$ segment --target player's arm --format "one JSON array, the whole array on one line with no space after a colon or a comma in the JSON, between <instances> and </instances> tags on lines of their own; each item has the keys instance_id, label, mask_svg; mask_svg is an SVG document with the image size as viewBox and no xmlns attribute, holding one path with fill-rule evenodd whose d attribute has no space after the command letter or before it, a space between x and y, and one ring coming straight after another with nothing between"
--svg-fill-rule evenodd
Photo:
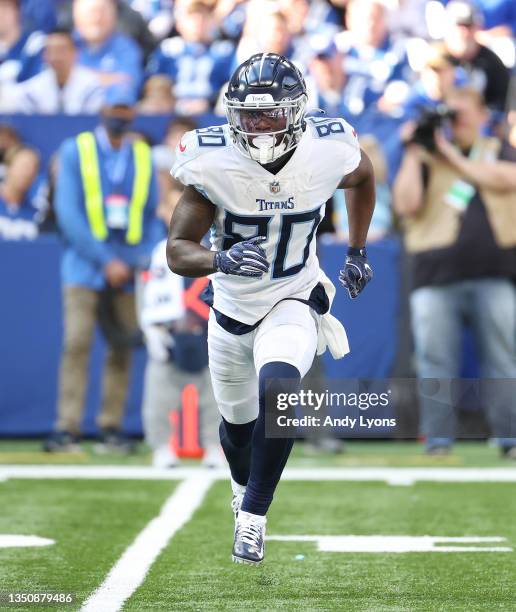
<instances>
[{"instance_id":1,"label":"player's arm","mask_svg":"<svg viewBox=\"0 0 516 612\"><path fill-rule=\"evenodd\" d=\"M167 245L167 261L170 269L177 274L190 277L201 277L217 272L248 277L260 277L270 269L265 252L260 245L266 238L257 237L234 244L229 249L215 252L205 248L199 244L210 228L214 220L216 208L212 203L194 188L187 185L175 209L171 220Z\"/></svg>"},{"instance_id":2,"label":"player's arm","mask_svg":"<svg viewBox=\"0 0 516 612\"><path fill-rule=\"evenodd\" d=\"M209 230L213 222L215 214L215 206L193 187L186 186L175 208L170 224L167 245L167 260L169 268L175 273L183 276L194 277L200 277L208 275L215 271L214 258L215 253L201 246L200 242Z\"/></svg>"},{"instance_id":3,"label":"player's arm","mask_svg":"<svg viewBox=\"0 0 516 612\"><path fill-rule=\"evenodd\" d=\"M338 187L346 190L345 196L349 228L349 245L344 268L340 273L339 280L348 291L351 298L355 299L373 277L372 270L367 261L367 255L365 247L367 235L375 205L375 184L373 167L369 157L361 149L361 159L356 169L344 177Z\"/></svg>"},{"instance_id":4,"label":"player's arm","mask_svg":"<svg viewBox=\"0 0 516 612\"><path fill-rule=\"evenodd\" d=\"M370 223L375 205L375 186L374 173L371 161L364 151L361 149L361 159L357 168L349 174L344 177L338 187L346 190L345 195L348 218L349 230L349 247L357 249L364 248Z\"/></svg>"}]
</instances>

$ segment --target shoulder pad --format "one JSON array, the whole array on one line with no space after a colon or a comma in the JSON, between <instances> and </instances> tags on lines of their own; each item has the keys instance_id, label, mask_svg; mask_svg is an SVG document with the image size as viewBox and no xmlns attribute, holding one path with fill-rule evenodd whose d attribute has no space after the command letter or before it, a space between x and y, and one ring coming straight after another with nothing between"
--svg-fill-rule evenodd
<instances>
[{"instance_id":1,"label":"shoulder pad","mask_svg":"<svg viewBox=\"0 0 516 612\"><path fill-rule=\"evenodd\" d=\"M353 127L346 121L341 118L329 118L309 117L306 119L307 125L307 129L309 129L314 139L326 139L344 142L354 147L359 147L357 134Z\"/></svg>"},{"instance_id":2,"label":"shoulder pad","mask_svg":"<svg viewBox=\"0 0 516 612\"><path fill-rule=\"evenodd\" d=\"M184 182L183 178L188 174L187 170L189 169L193 171L193 167L196 166L195 161L200 157L211 152L219 152L230 144L230 140L227 125L202 128L185 133L182 137L176 148L175 155L175 161L171 172L175 178Z\"/></svg>"},{"instance_id":3,"label":"shoulder pad","mask_svg":"<svg viewBox=\"0 0 516 612\"><path fill-rule=\"evenodd\" d=\"M181 37L176 36L171 38L166 39L161 43L160 48L161 52L166 56L173 57L179 55L184 51L185 47L185 43Z\"/></svg>"}]
</instances>

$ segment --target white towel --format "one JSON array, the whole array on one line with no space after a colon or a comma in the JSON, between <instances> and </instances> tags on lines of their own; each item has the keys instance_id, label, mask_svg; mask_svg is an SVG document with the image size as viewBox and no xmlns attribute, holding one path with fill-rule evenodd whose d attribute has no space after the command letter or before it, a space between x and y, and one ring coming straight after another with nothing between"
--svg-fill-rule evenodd
<instances>
[{"instance_id":1,"label":"white towel","mask_svg":"<svg viewBox=\"0 0 516 612\"><path fill-rule=\"evenodd\" d=\"M330 308L326 314L321 316L319 325L318 338L317 355L322 355L328 348L334 359L340 359L350 352L349 344L346 332L344 327L339 320L330 313L332 303L337 289L321 269L319 279L324 288L329 300Z\"/></svg>"}]
</instances>

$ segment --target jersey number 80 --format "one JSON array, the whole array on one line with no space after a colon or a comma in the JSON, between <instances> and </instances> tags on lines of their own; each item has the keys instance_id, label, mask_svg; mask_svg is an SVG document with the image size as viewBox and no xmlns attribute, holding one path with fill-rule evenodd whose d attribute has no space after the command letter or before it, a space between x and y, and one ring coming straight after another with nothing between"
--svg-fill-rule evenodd
<instances>
[{"instance_id":1,"label":"jersey number 80","mask_svg":"<svg viewBox=\"0 0 516 612\"><path fill-rule=\"evenodd\" d=\"M321 219L321 206L315 210L299 213L281 215L280 229L271 271L271 279L277 279L293 276L301 271L305 265L309 255L311 243ZM260 236L269 237L269 225L274 216L242 216L226 211L224 222L224 236L222 249L226 250L238 242ZM295 227L298 226L296 242L300 245L299 249L302 253L301 262L285 267L290 245ZM245 232L245 236L238 231L238 227L255 228L254 232ZM301 236L304 232L306 241L303 245ZM299 227L302 223L306 228L306 233Z\"/></svg>"}]
</instances>

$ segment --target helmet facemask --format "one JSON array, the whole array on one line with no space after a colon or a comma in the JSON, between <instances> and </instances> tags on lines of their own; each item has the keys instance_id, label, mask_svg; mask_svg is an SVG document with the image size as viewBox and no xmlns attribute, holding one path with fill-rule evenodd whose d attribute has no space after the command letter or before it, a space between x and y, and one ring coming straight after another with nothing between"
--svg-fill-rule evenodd
<instances>
[{"instance_id":1,"label":"helmet facemask","mask_svg":"<svg viewBox=\"0 0 516 612\"><path fill-rule=\"evenodd\" d=\"M224 104L228 120L237 150L246 156L263 165L275 161L297 146L305 128L304 120L307 95L302 94L293 100L287 99L275 102L270 94L258 95L247 95L245 102L234 99L224 98Z\"/></svg>"}]
</instances>

